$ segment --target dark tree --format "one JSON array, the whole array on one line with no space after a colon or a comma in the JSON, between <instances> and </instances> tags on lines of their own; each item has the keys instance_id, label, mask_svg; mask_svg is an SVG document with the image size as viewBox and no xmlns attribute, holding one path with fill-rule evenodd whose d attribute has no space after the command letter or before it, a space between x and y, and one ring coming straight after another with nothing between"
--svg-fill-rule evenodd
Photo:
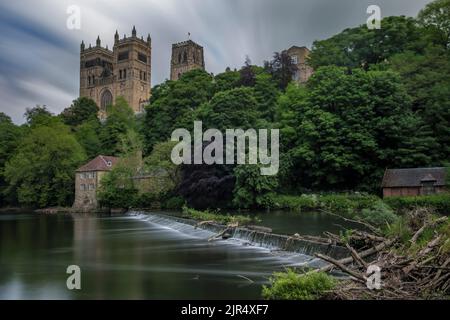
<instances>
[{"instance_id":1,"label":"dark tree","mask_svg":"<svg viewBox=\"0 0 450 320\"><path fill-rule=\"evenodd\" d=\"M273 58L270 62L265 62L265 69L272 75L273 79L277 82L280 89L285 90L287 86L292 79L294 75L298 68L292 61L291 57L287 53L285 50L280 53L275 51Z\"/></svg>"}]
</instances>

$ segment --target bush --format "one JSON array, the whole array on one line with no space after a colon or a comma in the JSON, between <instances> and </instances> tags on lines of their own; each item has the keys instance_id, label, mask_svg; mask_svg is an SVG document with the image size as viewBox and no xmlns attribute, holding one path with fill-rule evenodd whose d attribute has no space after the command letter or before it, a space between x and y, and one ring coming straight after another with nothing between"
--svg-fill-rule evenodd
<instances>
[{"instance_id":1,"label":"bush","mask_svg":"<svg viewBox=\"0 0 450 320\"><path fill-rule=\"evenodd\" d=\"M391 225L395 223L399 218L393 211L390 207L381 200L379 200L369 208L364 208L359 216L362 220L367 222L375 226L383 226L387 224Z\"/></svg>"},{"instance_id":2,"label":"bush","mask_svg":"<svg viewBox=\"0 0 450 320\"><path fill-rule=\"evenodd\" d=\"M185 205L183 208L183 217L184 217L201 221L214 221L221 224L238 223L241 225L247 224L254 220L250 216L234 215L228 215L221 214L217 212L212 212L207 210L201 211L189 208Z\"/></svg>"},{"instance_id":3,"label":"bush","mask_svg":"<svg viewBox=\"0 0 450 320\"><path fill-rule=\"evenodd\" d=\"M450 194L446 193L447 194L439 194L426 196L408 197L390 197L384 198L384 202L390 206L397 211L404 211L413 209L417 207L421 207L428 208L433 210L437 213L445 215L450 215Z\"/></svg>"},{"instance_id":4,"label":"bush","mask_svg":"<svg viewBox=\"0 0 450 320\"><path fill-rule=\"evenodd\" d=\"M169 198L165 201L162 204L163 209L170 209L175 210L180 209L184 206L185 202L185 201L182 197L178 196L174 196Z\"/></svg>"},{"instance_id":5,"label":"bush","mask_svg":"<svg viewBox=\"0 0 450 320\"><path fill-rule=\"evenodd\" d=\"M286 209L298 211L309 211L322 209L342 216L353 217L359 213L364 209L370 208L380 201L381 201L379 197L373 195L359 194L335 194L321 195L311 194L309 195L294 196L290 195L278 195L273 197L272 202L274 203L273 208L278 209Z\"/></svg>"},{"instance_id":6,"label":"bush","mask_svg":"<svg viewBox=\"0 0 450 320\"><path fill-rule=\"evenodd\" d=\"M270 287L263 286L262 295L264 299L279 300L314 300L323 297L326 293L334 288L336 284L336 280L324 272L318 272L303 274L298 274L289 268L286 272L277 272L270 280L271 283Z\"/></svg>"}]
</instances>

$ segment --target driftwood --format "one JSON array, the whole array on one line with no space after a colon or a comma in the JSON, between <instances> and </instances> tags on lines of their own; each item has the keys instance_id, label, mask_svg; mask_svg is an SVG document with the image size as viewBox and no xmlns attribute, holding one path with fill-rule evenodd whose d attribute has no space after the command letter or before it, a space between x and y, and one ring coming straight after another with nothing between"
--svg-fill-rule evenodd
<instances>
[{"instance_id":1,"label":"driftwood","mask_svg":"<svg viewBox=\"0 0 450 320\"><path fill-rule=\"evenodd\" d=\"M337 269L351 276L346 280L340 281L338 287L326 296L330 298L337 299L439 299L450 297L450 253L442 245L448 245L449 236L438 232L437 226L448 221L448 216L434 219L428 211L421 209L406 214L405 226L412 235L410 240L401 239L396 237L390 238L384 237L381 232L354 231L344 239L337 235L328 232L324 233L328 240L340 245L346 246L350 253L349 257L337 260L322 254L316 254L317 257L329 263L321 268L308 272L327 272ZM369 265L376 265L381 269L381 290L370 290L366 284L366 273ZM435 231L426 244L418 244L427 229Z\"/></svg>"}]
</instances>

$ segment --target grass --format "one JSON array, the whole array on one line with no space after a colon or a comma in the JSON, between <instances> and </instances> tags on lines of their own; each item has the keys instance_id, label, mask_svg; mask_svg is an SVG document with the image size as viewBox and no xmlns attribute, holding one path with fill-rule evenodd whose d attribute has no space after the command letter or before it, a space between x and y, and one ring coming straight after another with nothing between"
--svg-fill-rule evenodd
<instances>
[{"instance_id":1,"label":"grass","mask_svg":"<svg viewBox=\"0 0 450 320\"><path fill-rule=\"evenodd\" d=\"M213 212L213 211L206 210L202 211L193 209L183 205L182 213L183 217L201 221L213 221L222 224L228 224L237 223L240 225L244 225L248 224L252 222L257 222L257 219L249 216L237 215L222 214L217 211Z\"/></svg>"},{"instance_id":2,"label":"grass","mask_svg":"<svg viewBox=\"0 0 450 320\"><path fill-rule=\"evenodd\" d=\"M263 298L273 300L315 300L320 298L327 294L327 292L335 288L336 284L336 280L331 276L323 272L300 274L297 273L291 269L289 269L285 272L276 272L270 279L270 286L263 286L262 294Z\"/></svg>"}]
</instances>

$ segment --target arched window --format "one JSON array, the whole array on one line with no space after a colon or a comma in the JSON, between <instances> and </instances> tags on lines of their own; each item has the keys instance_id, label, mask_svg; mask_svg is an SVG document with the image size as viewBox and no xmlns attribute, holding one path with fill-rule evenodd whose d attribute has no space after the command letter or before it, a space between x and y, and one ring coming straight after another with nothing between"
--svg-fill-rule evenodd
<instances>
[{"instance_id":1,"label":"arched window","mask_svg":"<svg viewBox=\"0 0 450 320\"><path fill-rule=\"evenodd\" d=\"M181 63L182 62L182 58L181 51L178 56L178 63Z\"/></svg>"},{"instance_id":2,"label":"arched window","mask_svg":"<svg viewBox=\"0 0 450 320\"><path fill-rule=\"evenodd\" d=\"M184 51L183 58L183 62L186 63L187 61L187 53L188 52Z\"/></svg>"},{"instance_id":3,"label":"arched window","mask_svg":"<svg viewBox=\"0 0 450 320\"><path fill-rule=\"evenodd\" d=\"M113 98L111 92L108 90L106 90L102 93L101 98L101 108L102 110L106 110L106 107L112 104L112 102Z\"/></svg>"}]
</instances>

